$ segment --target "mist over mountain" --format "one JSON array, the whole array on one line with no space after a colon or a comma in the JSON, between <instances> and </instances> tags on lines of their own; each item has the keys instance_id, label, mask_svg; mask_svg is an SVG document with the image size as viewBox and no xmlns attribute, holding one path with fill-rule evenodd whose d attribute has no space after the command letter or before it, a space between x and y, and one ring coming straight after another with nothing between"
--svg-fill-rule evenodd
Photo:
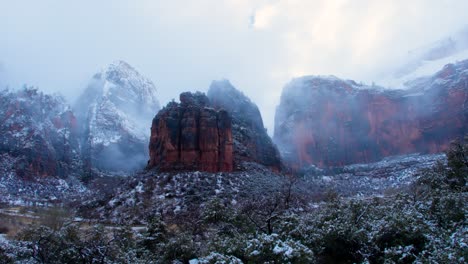
<instances>
[{"instance_id":1,"label":"mist over mountain","mask_svg":"<svg viewBox=\"0 0 468 264\"><path fill-rule=\"evenodd\" d=\"M329 0L306 0L96 1L1 1L0 6L0 192L0 264L25 263L170 263L175 264L268 263L369 264L392 263L466 263L468 259L468 32L468 1L454 0L375 1Z\"/></svg>"},{"instance_id":2,"label":"mist over mountain","mask_svg":"<svg viewBox=\"0 0 468 264\"><path fill-rule=\"evenodd\" d=\"M329 167L377 161L387 156L415 153L438 153L447 150L452 140L463 137L467 133L468 115L468 74L468 60L453 64L449 64L430 77L418 79L408 83L409 89L403 90L389 90L375 85L371 86L359 84L351 80L343 80L333 76L307 76L295 79L285 86L276 114L275 141L283 152L283 157L294 167L299 168L310 165Z\"/></svg>"},{"instance_id":3,"label":"mist over mountain","mask_svg":"<svg viewBox=\"0 0 468 264\"><path fill-rule=\"evenodd\" d=\"M237 164L243 161L254 161L266 166L273 170L280 171L282 167L281 157L276 147L268 134L263 122L262 116L256 104L239 90L238 90L227 80L221 80L217 81L213 81L210 86L207 95L214 107L218 109L225 109L233 117L233 138L240 144L234 144L234 153Z\"/></svg>"},{"instance_id":4,"label":"mist over mountain","mask_svg":"<svg viewBox=\"0 0 468 264\"><path fill-rule=\"evenodd\" d=\"M25 85L38 87L46 93L60 92L73 104L87 85L90 77L101 67L116 59L129 62L157 84L160 104L166 104L183 92L207 91L212 80L227 78L257 104L269 133L273 136L275 107L279 102L283 85L293 78L305 75L333 75L370 84L374 82L387 86L382 80L394 74L395 69L403 65L408 52L454 34L468 24L464 11L468 8L468 3L459 0L439 1L432 0L408 2L400 0L388 2L377 2L367 0L356 3L338 0L324 1L262 1L204 0L200 3L147 1L129 4L124 1L115 3L108 0L98 3L88 0L71 5L54 0L44 0L45 2L28 1L27 8L21 2L3 1L0 5L0 35L9 41L0 42L0 58L8 72L8 84L11 89ZM452 61L447 61L431 70L429 74L436 71ZM251 17L255 17L255 23L251 23Z\"/></svg>"},{"instance_id":5,"label":"mist over mountain","mask_svg":"<svg viewBox=\"0 0 468 264\"><path fill-rule=\"evenodd\" d=\"M422 65L426 61L435 61L440 60L464 51L468 49L468 27L465 28L446 38L440 40L418 49L409 51L408 53L410 62L403 66L400 70L395 73L396 77L400 77L413 71Z\"/></svg>"},{"instance_id":6,"label":"mist over mountain","mask_svg":"<svg viewBox=\"0 0 468 264\"><path fill-rule=\"evenodd\" d=\"M82 149L82 154L89 168L93 167L107 171L135 171L144 168L149 157L148 152L150 123L155 114L160 108L155 85L148 79L139 74L135 69L125 62L118 61L111 64L100 72L94 75L85 91L76 102L74 108L78 118L83 136Z\"/></svg>"},{"instance_id":7,"label":"mist over mountain","mask_svg":"<svg viewBox=\"0 0 468 264\"><path fill-rule=\"evenodd\" d=\"M431 43L427 43L421 47L415 49L409 50L403 61L390 72L385 73L386 76L382 76L382 84L394 88L404 88L407 82L415 79L419 77L429 76L446 64L464 60L468 57L468 26L465 26L460 30L436 41Z\"/></svg>"}]
</instances>

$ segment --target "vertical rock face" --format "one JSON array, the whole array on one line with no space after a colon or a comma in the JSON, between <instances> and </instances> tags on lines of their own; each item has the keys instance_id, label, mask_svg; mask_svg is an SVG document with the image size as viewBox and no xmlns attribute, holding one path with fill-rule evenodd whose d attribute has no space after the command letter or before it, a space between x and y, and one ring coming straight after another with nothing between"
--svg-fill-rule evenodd
<instances>
[{"instance_id":1,"label":"vertical rock face","mask_svg":"<svg viewBox=\"0 0 468 264\"><path fill-rule=\"evenodd\" d=\"M276 113L274 141L279 145L285 159L294 169L309 165L316 165L320 167L339 166L355 163L365 163L378 160L387 156L418 152L427 153L437 153L445 150L450 141L467 133L468 117L468 60L454 65L450 64L433 76L416 80L408 84L410 88L406 90L386 90L382 88L359 85L352 81L341 80L335 77L305 77L294 80L285 87Z\"/></svg>"},{"instance_id":2,"label":"vertical rock face","mask_svg":"<svg viewBox=\"0 0 468 264\"><path fill-rule=\"evenodd\" d=\"M160 108L156 95L156 87L152 82L138 73L134 68L121 60L110 65L101 72L95 75L87 88L76 104L75 108L83 136L83 157L88 169L96 168L102 171L111 172L128 172L144 168L148 157L148 148L150 124L155 112Z\"/></svg>"},{"instance_id":3,"label":"vertical rock face","mask_svg":"<svg viewBox=\"0 0 468 264\"><path fill-rule=\"evenodd\" d=\"M65 177L72 173L78 173L80 161L78 131L76 119L70 108L60 96L45 95L33 88L26 88L16 92L0 91L0 165L3 160L12 160L14 164L7 164L14 169L17 176L27 179L32 179L36 177L56 176Z\"/></svg>"},{"instance_id":4,"label":"vertical rock face","mask_svg":"<svg viewBox=\"0 0 468 264\"><path fill-rule=\"evenodd\" d=\"M210 87L207 95L213 107L217 109L224 109L231 114L233 126L234 150L234 156L237 164L243 161L251 161L259 163L277 171L281 170L281 161L279 152L264 128L263 121L259 109L251 100L238 90L232 86L228 80L223 80L219 81L213 81Z\"/></svg>"},{"instance_id":5,"label":"vertical rock face","mask_svg":"<svg viewBox=\"0 0 468 264\"><path fill-rule=\"evenodd\" d=\"M203 93L182 93L180 96L180 104L173 102L170 103L157 114L153 121L151 129L151 135L149 148L150 156L148 163L149 168L157 167L161 170L165 171L178 170L198 170L211 172L226 171L233 171L233 147L231 117L226 111L222 110L218 111L210 107L208 98Z\"/></svg>"}]
</instances>

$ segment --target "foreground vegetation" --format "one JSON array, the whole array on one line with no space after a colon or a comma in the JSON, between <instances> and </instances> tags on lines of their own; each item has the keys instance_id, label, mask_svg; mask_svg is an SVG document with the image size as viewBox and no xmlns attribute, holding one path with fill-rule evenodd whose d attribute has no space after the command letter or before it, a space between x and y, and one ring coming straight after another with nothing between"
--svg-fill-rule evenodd
<instances>
[{"instance_id":1,"label":"foreground vegetation","mask_svg":"<svg viewBox=\"0 0 468 264\"><path fill-rule=\"evenodd\" d=\"M37 224L33 224L17 233L11 240L0 242L0 263L189 263L290 263L465 263L468 259L468 230L466 218L467 208L468 142L454 143L447 153L448 163L421 171L417 180L409 187L384 196L360 198L344 198L331 191L322 202L313 203L294 191L295 180L266 196L254 197L234 205L215 198L192 210L180 213L176 218L169 218L156 212L146 217L144 228L140 230L127 225L116 227L71 221L66 215Z\"/></svg>"}]
</instances>

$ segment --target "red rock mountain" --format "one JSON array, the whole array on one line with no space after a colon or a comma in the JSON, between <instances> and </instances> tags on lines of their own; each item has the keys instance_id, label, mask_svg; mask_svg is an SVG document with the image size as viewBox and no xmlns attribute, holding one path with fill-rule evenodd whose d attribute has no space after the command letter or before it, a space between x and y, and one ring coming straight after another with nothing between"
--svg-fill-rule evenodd
<instances>
[{"instance_id":1,"label":"red rock mountain","mask_svg":"<svg viewBox=\"0 0 468 264\"><path fill-rule=\"evenodd\" d=\"M380 87L371 87L358 84L353 81L339 79L333 76L312 76L295 79L284 88L279 105L276 112L274 140L280 148L285 162L297 169L310 165L322 167L340 166L355 163L365 163L375 161L387 156L418 152L425 153L435 153L445 151L450 141L468 132L468 60L447 65L435 75L410 82L407 90L387 90Z\"/></svg>"},{"instance_id":2,"label":"red rock mountain","mask_svg":"<svg viewBox=\"0 0 468 264\"><path fill-rule=\"evenodd\" d=\"M12 173L23 179L32 179L39 177L57 176L62 178L67 177L71 174L79 172L80 164L78 129L76 119L70 108L61 96L46 95L33 88L25 88L18 91L0 91L0 167L8 167L12 170L6 173Z\"/></svg>"},{"instance_id":3,"label":"red rock mountain","mask_svg":"<svg viewBox=\"0 0 468 264\"><path fill-rule=\"evenodd\" d=\"M202 171L215 172L224 171L228 172L233 170L233 146L231 116L224 110L216 110L210 107L209 100L203 93L187 93L180 94L180 103L171 102L157 114L152 123L149 149L150 159L148 162L148 168L156 167L162 171L198 170Z\"/></svg>"}]
</instances>

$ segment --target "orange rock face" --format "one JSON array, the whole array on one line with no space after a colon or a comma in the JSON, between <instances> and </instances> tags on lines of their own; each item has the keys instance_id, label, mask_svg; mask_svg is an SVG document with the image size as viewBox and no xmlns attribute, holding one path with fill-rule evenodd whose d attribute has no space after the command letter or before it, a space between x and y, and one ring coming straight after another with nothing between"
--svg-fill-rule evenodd
<instances>
[{"instance_id":1,"label":"orange rock face","mask_svg":"<svg viewBox=\"0 0 468 264\"><path fill-rule=\"evenodd\" d=\"M285 162L297 169L310 165L322 167L341 166L348 164L373 162L387 156L418 152L425 153L436 153L446 150L450 141L467 133L468 118L468 60L455 65L449 65L432 77L412 82L409 90L387 90L359 85L352 81L346 81L333 77L306 77L292 81L284 90L276 115L274 140L283 152Z\"/></svg>"},{"instance_id":2,"label":"orange rock face","mask_svg":"<svg viewBox=\"0 0 468 264\"><path fill-rule=\"evenodd\" d=\"M170 103L162 110L157 115L154 119L152 124L149 150L150 154L150 159L148 163L148 168L158 167L161 171L182 170L196 170L212 172L227 171L233 171L233 149L231 117L227 112L223 110L217 111L209 107L208 99L204 94L198 93L194 94L188 93L183 93L180 97L180 104L174 102Z\"/></svg>"}]
</instances>

